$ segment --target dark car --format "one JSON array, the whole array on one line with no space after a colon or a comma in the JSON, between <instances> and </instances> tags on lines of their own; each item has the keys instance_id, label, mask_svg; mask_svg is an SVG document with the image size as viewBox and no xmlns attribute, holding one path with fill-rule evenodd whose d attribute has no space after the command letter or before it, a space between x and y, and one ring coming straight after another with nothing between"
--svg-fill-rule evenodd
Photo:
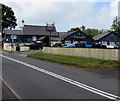
<instances>
[{"instance_id":1,"label":"dark car","mask_svg":"<svg viewBox=\"0 0 120 101\"><path fill-rule=\"evenodd\" d=\"M30 49L33 49L35 50L38 49L36 50L43 49L43 44L41 43L31 43L31 45L26 45L30 47Z\"/></svg>"},{"instance_id":2,"label":"dark car","mask_svg":"<svg viewBox=\"0 0 120 101\"><path fill-rule=\"evenodd\" d=\"M93 44L92 48L106 48L106 45L97 44Z\"/></svg>"}]
</instances>

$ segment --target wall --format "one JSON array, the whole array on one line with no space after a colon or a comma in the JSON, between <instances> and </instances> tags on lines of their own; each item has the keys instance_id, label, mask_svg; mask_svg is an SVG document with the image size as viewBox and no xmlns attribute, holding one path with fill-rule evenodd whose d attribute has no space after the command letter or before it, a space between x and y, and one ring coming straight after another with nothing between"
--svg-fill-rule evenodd
<instances>
[{"instance_id":1,"label":"wall","mask_svg":"<svg viewBox=\"0 0 120 101\"><path fill-rule=\"evenodd\" d=\"M30 47L25 46L21 46L23 47L20 47L20 51L29 51L30 49Z\"/></svg>"},{"instance_id":2,"label":"wall","mask_svg":"<svg viewBox=\"0 0 120 101\"><path fill-rule=\"evenodd\" d=\"M4 43L4 48L2 48L6 51L10 51L8 52L15 51L16 51L16 46L11 47L13 46L10 45L10 43ZM20 46L20 51L29 51L30 49L30 47L26 46Z\"/></svg>"},{"instance_id":3,"label":"wall","mask_svg":"<svg viewBox=\"0 0 120 101\"><path fill-rule=\"evenodd\" d=\"M59 54L63 55L76 56L84 57L91 58L99 59L108 60L118 60L116 61L120 60L119 55L120 52L119 49L104 49L90 48L56 48L44 47L43 50L44 53Z\"/></svg>"},{"instance_id":4,"label":"wall","mask_svg":"<svg viewBox=\"0 0 120 101\"><path fill-rule=\"evenodd\" d=\"M10 43L4 43L3 49L6 51L12 52L10 51L16 51L16 46L14 46L12 47Z\"/></svg>"}]
</instances>

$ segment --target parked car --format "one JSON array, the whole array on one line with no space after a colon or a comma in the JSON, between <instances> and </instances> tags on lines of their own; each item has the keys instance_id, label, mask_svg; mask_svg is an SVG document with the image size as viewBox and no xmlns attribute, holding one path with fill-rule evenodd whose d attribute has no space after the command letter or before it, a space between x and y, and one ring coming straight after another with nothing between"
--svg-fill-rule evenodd
<instances>
[{"instance_id":1,"label":"parked car","mask_svg":"<svg viewBox=\"0 0 120 101\"><path fill-rule=\"evenodd\" d=\"M107 48L106 45L97 44L93 44L92 47L93 48Z\"/></svg>"},{"instance_id":2,"label":"parked car","mask_svg":"<svg viewBox=\"0 0 120 101\"><path fill-rule=\"evenodd\" d=\"M35 50L38 49L36 50L43 49L43 44L41 43L32 42L30 45L25 45L28 46L31 48L29 49L33 49Z\"/></svg>"},{"instance_id":3,"label":"parked car","mask_svg":"<svg viewBox=\"0 0 120 101\"><path fill-rule=\"evenodd\" d=\"M51 47L62 47L62 44L60 43L56 43Z\"/></svg>"},{"instance_id":4,"label":"parked car","mask_svg":"<svg viewBox=\"0 0 120 101\"><path fill-rule=\"evenodd\" d=\"M119 48L119 46L115 45L106 45L107 48Z\"/></svg>"}]
</instances>

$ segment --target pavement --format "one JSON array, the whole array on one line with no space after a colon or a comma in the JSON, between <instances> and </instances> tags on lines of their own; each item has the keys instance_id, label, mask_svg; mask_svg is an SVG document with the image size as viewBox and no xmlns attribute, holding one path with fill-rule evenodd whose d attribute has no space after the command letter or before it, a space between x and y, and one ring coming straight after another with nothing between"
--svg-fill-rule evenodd
<instances>
[{"instance_id":1,"label":"pavement","mask_svg":"<svg viewBox=\"0 0 120 101\"><path fill-rule=\"evenodd\" d=\"M2 57L0 57L0 78L3 78L2 77ZM0 101L2 98L2 80L0 79ZM1 50L0 53L1 55Z\"/></svg>"},{"instance_id":2,"label":"pavement","mask_svg":"<svg viewBox=\"0 0 120 101\"><path fill-rule=\"evenodd\" d=\"M0 101L2 98L2 80L0 78Z\"/></svg>"},{"instance_id":3,"label":"pavement","mask_svg":"<svg viewBox=\"0 0 120 101\"><path fill-rule=\"evenodd\" d=\"M87 91L85 87L80 86L80 84L84 84L93 88L95 88L99 90L104 91L113 95L119 95L118 82L119 82L118 73L118 69L114 69L98 70L87 70L75 68L71 66L68 66L55 63L47 62L30 58L18 55L19 54L13 53L4 53L3 51L3 56L5 56L2 60L3 76L2 76L4 80L14 92L13 93L19 97L21 99L90 99L94 100L99 99L105 100L111 98L106 96L102 96L102 94L96 93L92 91L88 90ZM14 60L9 60L12 58ZM12 94L11 97L12 95L14 99L14 97ZM6 97L3 98L7 98L7 95ZM40 70L43 69L45 70ZM76 83L77 80L77 85ZM3 94L4 96L4 91Z\"/></svg>"}]
</instances>

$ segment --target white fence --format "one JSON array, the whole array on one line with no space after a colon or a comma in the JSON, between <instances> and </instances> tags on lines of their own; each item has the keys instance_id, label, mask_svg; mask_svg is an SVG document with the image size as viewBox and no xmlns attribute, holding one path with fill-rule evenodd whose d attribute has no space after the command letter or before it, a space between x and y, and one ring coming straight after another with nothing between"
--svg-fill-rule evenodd
<instances>
[{"instance_id":1,"label":"white fence","mask_svg":"<svg viewBox=\"0 0 120 101\"><path fill-rule=\"evenodd\" d=\"M59 54L63 55L76 56L84 57L91 58L99 59L108 60L118 60L116 61L120 60L120 55L119 57L120 53L120 50L118 49L105 49L91 48L56 48L50 47L52 48L48 47L44 47L43 50L44 53Z\"/></svg>"}]
</instances>

